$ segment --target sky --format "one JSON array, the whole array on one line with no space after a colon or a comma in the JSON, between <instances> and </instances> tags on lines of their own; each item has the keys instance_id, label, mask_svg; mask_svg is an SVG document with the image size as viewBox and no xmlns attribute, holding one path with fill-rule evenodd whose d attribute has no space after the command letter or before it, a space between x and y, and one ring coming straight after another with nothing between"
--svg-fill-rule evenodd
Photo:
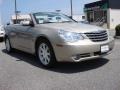
<instances>
[{"instance_id":1,"label":"sky","mask_svg":"<svg viewBox=\"0 0 120 90\"><path fill-rule=\"evenodd\" d=\"M29 13L32 12L45 12L49 11L50 12L54 12L56 10L61 10L61 12L65 14L70 15L70 0L17 0L15 1L17 1L17 10L21 12L23 14ZM2 14L0 14L2 18L2 23L4 24L10 21L11 17L12 14L13 16L14 12L14 2L15 0L5 0L0 0L0 13ZM100 0L73 0L73 13L74 15L79 14L83 14L83 10L84 4L93 2L98 1Z\"/></svg>"}]
</instances>

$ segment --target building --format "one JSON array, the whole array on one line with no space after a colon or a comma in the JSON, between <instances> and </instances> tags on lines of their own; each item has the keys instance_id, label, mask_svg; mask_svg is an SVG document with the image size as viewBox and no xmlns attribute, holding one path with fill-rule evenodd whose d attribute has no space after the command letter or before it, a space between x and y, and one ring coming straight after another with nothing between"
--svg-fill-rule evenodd
<instances>
[{"instance_id":1,"label":"building","mask_svg":"<svg viewBox=\"0 0 120 90\"><path fill-rule=\"evenodd\" d=\"M99 0L101 1L93 2L94 3L85 4L84 9L84 10L86 17L87 21L88 21L92 24L98 25L103 27L111 29L115 29L115 28L119 23L120 25L120 0Z\"/></svg>"},{"instance_id":2,"label":"building","mask_svg":"<svg viewBox=\"0 0 120 90\"><path fill-rule=\"evenodd\" d=\"M77 21L85 21L85 15L83 14L79 15L73 15L73 19Z\"/></svg>"},{"instance_id":3,"label":"building","mask_svg":"<svg viewBox=\"0 0 120 90\"><path fill-rule=\"evenodd\" d=\"M21 21L30 20L30 15L17 15L17 23L19 24ZM16 15L12 15L11 20L12 24L16 24Z\"/></svg>"}]
</instances>

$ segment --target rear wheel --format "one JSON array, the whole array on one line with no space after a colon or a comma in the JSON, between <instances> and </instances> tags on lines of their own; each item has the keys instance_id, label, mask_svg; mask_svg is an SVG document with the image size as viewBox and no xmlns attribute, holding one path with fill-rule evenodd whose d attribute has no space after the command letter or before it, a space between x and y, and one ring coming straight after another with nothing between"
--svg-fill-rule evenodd
<instances>
[{"instance_id":1,"label":"rear wheel","mask_svg":"<svg viewBox=\"0 0 120 90\"><path fill-rule=\"evenodd\" d=\"M7 38L5 38L5 42L6 50L9 54L12 50L12 46L11 48L10 40Z\"/></svg>"},{"instance_id":2,"label":"rear wheel","mask_svg":"<svg viewBox=\"0 0 120 90\"><path fill-rule=\"evenodd\" d=\"M51 45L48 41L43 39L43 40L40 41L37 46L37 50L35 51L37 51L37 55L38 59L42 65L46 67L50 67L54 65L56 61L55 55L53 49Z\"/></svg>"}]
</instances>

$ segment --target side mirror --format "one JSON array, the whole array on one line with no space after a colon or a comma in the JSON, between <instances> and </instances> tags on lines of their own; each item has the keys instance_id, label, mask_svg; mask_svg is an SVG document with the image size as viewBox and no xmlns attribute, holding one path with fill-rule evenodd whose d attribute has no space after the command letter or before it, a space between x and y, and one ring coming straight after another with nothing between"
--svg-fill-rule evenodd
<instances>
[{"instance_id":1,"label":"side mirror","mask_svg":"<svg viewBox=\"0 0 120 90\"><path fill-rule=\"evenodd\" d=\"M20 23L24 26L30 26L34 27L34 25L33 21L23 21Z\"/></svg>"}]
</instances>

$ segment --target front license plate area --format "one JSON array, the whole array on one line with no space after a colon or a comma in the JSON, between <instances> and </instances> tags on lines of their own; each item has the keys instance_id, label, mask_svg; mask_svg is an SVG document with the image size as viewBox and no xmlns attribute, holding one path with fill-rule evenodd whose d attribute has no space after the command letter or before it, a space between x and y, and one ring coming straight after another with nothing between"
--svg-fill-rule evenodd
<instances>
[{"instance_id":1,"label":"front license plate area","mask_svg":"<svg viewBox=\"0 0 120 90\"><path fill-rule=\"evenodd\" d=\"M109 51L109 46L107 45L102 45L101 48L101 53L105 53Z\"/></svg>"}]
</instances>

